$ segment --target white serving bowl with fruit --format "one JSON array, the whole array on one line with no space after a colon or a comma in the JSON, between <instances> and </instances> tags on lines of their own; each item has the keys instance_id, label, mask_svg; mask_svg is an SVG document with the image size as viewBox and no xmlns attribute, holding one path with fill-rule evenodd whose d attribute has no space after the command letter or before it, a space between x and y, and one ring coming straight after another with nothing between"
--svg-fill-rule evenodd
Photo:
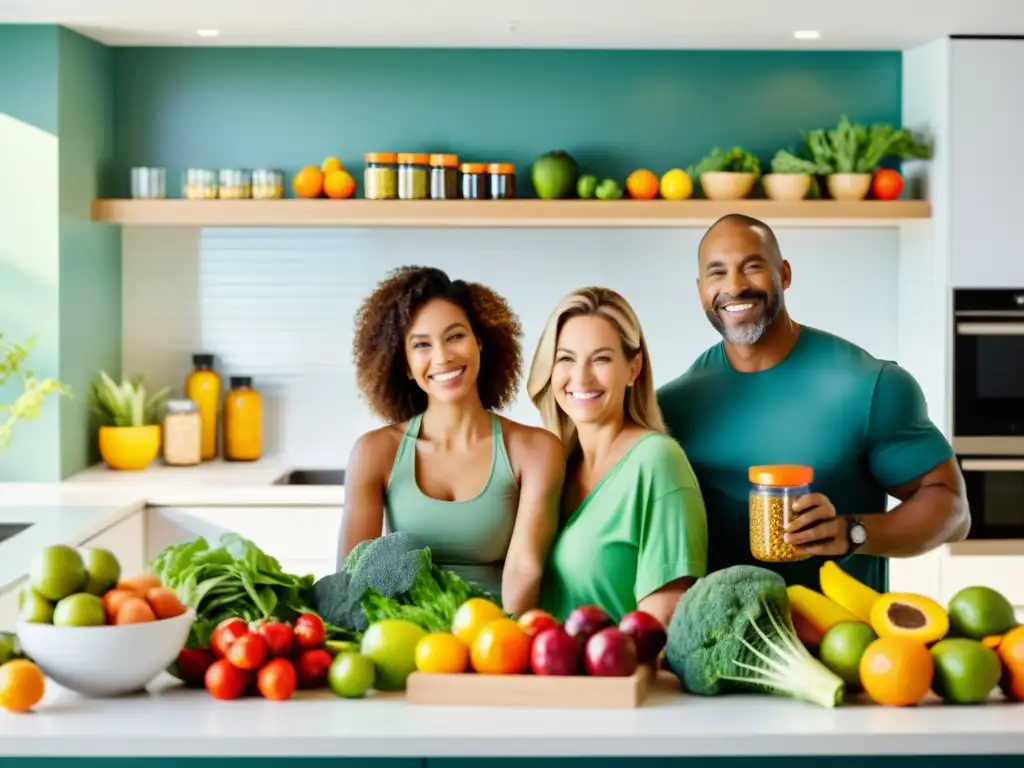
<instances>
[{"instance_id":1,"label":"white serving bowl with fruit","mask_svg":"<svg viewBox=\"0 0 1024 768\"><path fill-rule=\"evenodd\" d=\"M188 636L196 616L180 601L174 591L162 586L156 576L146 573L123 579L118 562L109 551L98 549L77 549L61 544L43 550L33 563L28 584L19 597L20 617L15 629L22 649L55 683L86 696L105 697L140 692L175 660Z\"/></svg>"}]
</instances>

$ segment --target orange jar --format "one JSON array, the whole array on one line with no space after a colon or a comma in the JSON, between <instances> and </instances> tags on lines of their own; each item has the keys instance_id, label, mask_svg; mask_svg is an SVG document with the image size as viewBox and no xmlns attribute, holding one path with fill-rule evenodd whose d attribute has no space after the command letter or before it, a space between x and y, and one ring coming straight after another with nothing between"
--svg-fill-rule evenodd
<instances>
[{"instance_id":1,"label":"orange jar","mask_svg":"<svg viewBox=\"0 0 1024 768\"><path fill-rule=\"evenodd\" d=\"M221 392L221 377L213 370L214 356L209 354L195 354L193 358L194 369L186 379L186 398L195 402L199 410L201 425L201 456L203 460L213 460L217 454L218 415Z\"/></svg>"},{"instance_id":2,"label":"orange jar","mask_svg":"<svg viewBox=\"0 0 1024 768\"><path fill-rule=\"evenodd\" d=\"M231 461L256 461L262 456L262 399L260 393L252 387L251 377L231 377L229 390L224 403L224 459Z\"/></svg>"}]
</instances>

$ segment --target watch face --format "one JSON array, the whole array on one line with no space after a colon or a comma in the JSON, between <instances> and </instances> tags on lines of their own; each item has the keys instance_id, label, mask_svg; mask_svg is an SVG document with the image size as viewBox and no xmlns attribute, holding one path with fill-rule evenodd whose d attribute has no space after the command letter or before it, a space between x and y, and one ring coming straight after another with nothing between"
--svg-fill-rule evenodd
<instances>
[{"instance_id":1,"label":"watch face","mask_svg":"<svg viewBox=\"0 0 1024 768\"><path fill-rule=\"evenodd\" d=\"M863 526L859 524L855 524L850 531L851 540L856 544L862 544L867 540L866 532Z\"/></svg>"}]
</instances>

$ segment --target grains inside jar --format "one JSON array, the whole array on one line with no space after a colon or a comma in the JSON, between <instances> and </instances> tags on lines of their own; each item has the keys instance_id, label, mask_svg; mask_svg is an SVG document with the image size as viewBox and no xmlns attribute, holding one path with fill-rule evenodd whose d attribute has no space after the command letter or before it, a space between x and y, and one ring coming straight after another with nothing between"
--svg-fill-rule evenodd
<instances>
[{"instance_id":1,"label":"grains inside jar","mask_svg":"<svg viewBox=\"0 0 1024 768\"><path fill-rule=\"evenodd\" d=\"M794 502L800 497L810 492L810 483L813 478L813 468L794 465L751 467L749 474L752 485L749 498L749 531L751 552L756 559L765 562L792 562L807 559L809 556L784 540L786 528L798 514L793 509Z\"/></svg>"}]
</instances>

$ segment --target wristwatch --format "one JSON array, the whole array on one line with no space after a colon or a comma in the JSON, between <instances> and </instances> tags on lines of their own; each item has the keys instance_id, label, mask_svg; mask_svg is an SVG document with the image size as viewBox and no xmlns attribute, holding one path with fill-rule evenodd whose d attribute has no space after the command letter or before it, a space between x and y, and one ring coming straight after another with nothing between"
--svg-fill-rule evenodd
<instances>
[{"instance_id":1,"label":"wristwatch","mask_svg":"<svg viewBox=\"0 0 1024 768\"><path fill-rule=\"evenodd\" d=\"M868 537L867 530L862 521L854 515L847 515L847 537L849 545L848 555L852 554L866 542Z\"/></svg>"}]
</instances>

